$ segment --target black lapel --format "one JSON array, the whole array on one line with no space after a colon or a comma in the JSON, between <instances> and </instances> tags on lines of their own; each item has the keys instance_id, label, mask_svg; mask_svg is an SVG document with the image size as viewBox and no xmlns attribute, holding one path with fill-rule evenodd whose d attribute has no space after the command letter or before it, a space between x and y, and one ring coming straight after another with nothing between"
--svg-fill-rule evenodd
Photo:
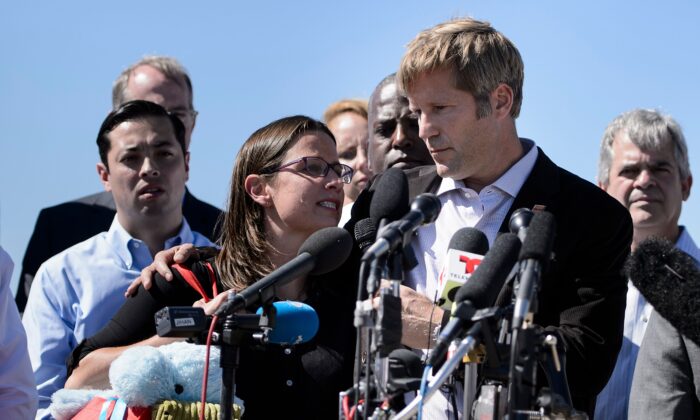
<instances>
[{"instance_id":1,"label":"black lapel","mask_svg":"<svg viewBox=\"0 0 700 420\"><path fill-rule=\"evenodd\" d=\"M538 156L534 166L531 172L515 198L499 230L501 232L508 232L508 226L511 215L517 209L525 207L531 209L536 205L540 205L545 206L544 211L552 204L556 202L556 197L559 193L560 187L560 182L558 168L544 153L539 147L538 149Z\"/></svg>"}]
</instances>

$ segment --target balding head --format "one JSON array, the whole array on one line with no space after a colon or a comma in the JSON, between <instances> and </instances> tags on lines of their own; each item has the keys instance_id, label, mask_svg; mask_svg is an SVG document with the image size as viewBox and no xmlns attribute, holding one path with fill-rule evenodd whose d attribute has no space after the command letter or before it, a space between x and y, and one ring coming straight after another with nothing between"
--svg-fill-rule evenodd
<instances>
[{"instance_id":1,"label":"balding head","mask_svg":"<svg viewBox=\"0 0 700 420\"><path fill-rule=\"evenodd\" d=\"M389 168L394 166L404 169L434 164L425 144L418 136L418 122L412 115L408 107L408 100L400 94L397 87L396 74L391 74L383 79L374 90L370 99L368 112L369 136L368 156L371 170L376 174L383 172Z\"/></svg>"},{"instance_id":2,"label":"balding head","mask_svg":"<svg viewBox=\"0 0 700 420\"><path fill-rule=\"evenodd\" d=\"M192 132L195 126L197 113L194 109L192 103L192 87L190 79L185 70L178 61L171 57L153 56L148 56L123 71L114 83L112 96L114 109L118 108L122 103L133 100L147 100L158 104L179 118L185 127L185 137L187 149L189 148Z\"/></svg>"}]
</instances>

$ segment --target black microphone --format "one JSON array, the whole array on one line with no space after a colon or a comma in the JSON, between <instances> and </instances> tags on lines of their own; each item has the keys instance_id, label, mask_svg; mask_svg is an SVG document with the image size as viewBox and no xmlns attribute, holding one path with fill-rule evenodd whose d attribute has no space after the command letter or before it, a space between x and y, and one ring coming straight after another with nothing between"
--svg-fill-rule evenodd
<instances>
[{"instance_id":1,"label":"black microphone","mask_svg":"<svg viewBox=\"0 0 700 420\"><path fill-rule=\"evenodd\" d=\"M471 319L477 310L492 306L505 282L506 278L517 260L518 253L522 244L515 234L506 233L497 237L492 248L488 251L479 267L470 278L457 292L455 297L456 307L452 314L453 317L444 328L436 341L436 346L429 356L428 364L433 365L444 357L451 342L461 335L471 323Z\"/></svg>"},{"instance_id":2,"label":"black microphone","mask_svg":"<svg viewBox=\"0 0 700 420\"><path fill-rule=\"evenodd\" d=\"M484 233L475 228L465 227L458 230L453 235L450 241L443 267L438 280L438 303L443 309L451 310L457 291L467 280L482 261L489 248L488 240Z\"/></svg>"},{"instance_id":3,"label":"black microphone","mask_svg":"<svg viewBox=\"0 0 700 420\"><path fill-rule=\"evenodd\" d=\"M240 292L234 295L233 299L221 305L215 315L222 315L234 312L238 310L267 302L274 297L275 286L285 284L294 279L308 274L317 275L329 272L339 267L349 257L352 247L352 238L346 230L336 227L328 227L319 230L310 235L300 248L296 257L278 268L271 273Z\"/></svg>"},{"instance_id":4,"label":"black microphone","mask_svg":"<svg viewBox=\"0 0 700 420\"><path fill-rule=\"evenodd\" d=\"M513 316L512 329L521 328L524 320L530 309L531 302L535 295L542 273L546 271L551 255L556 226L554 217L550 212L543 211L535 213L529 225L526 238L523 243L519 258L520 268L520 276Z\"/></svg>"},{"instance_id":5,"label":"black microphone","mask_svg":"<svg viewBox=\"0 0 700 420\"><path fill-rule=\"evenodd\" d=\"M376 222L371 218L365 218L360 220L355 224L354 229L354 233L355 241L360 251L363 251L373 244L376 237Z\"/></svg>"},{"instance_id":6,"label":"black microphone","mask_svg":"<svg viewBox=\"0 0 700 420\"><path fill-rule=\"evenodd\" d=\"M511 233L516 233L521 241L524 241L526 236L529 225L534 215L533 211L527 208L519 208L513 212L509 220L509 229Z\"/></svg>"},{"instance_id":7,"label":"black microphone","mask_svg":"<svg viewBox=\"0 0 700 420\"><path fill-rule=\"evenodd\" d=\"M409 212L409 194L407 177L401 169L397 168L390 168L377 180L374 193L370 205L370 218L381 226L385 224L399 219Z\"/></svg>"},{"instance_id":8,"label":"black microphone","mask_svg":"<svg viewBox=\"0 0 700 420\"><path fill-rule=\"evenodd\" d=\"M438 215L441 207L440 201L435 194L425 193L417 196L411 204L410 211L400 219L390 223L378 232L376 241L364 254L363 259L370 259L387 254L395 250L401 245L408 243L413 232L421 225L434 222Z\"/></svg>"},{"instance_id":9,"label":"black microphone","mask_svg":"<svg viewBox=\"0 0 700 420\"><path fill-rule=\"evenodd\" d=\"M658 313L662 316L682 334L700 345L700 320L698 316L700 312L700 273L697 266L697 262L689 255L675 247L673 243L663 239L653 238L642 242L627 261L625 269L628 276L632 282Z\"/></svg>"}]
</instances>

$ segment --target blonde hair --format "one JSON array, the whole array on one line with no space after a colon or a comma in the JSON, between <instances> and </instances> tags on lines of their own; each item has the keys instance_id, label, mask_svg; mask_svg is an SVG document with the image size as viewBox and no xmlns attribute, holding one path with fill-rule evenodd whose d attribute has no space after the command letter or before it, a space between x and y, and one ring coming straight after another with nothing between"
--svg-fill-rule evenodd
<instances>
[{"instance_id":1,"label":"blonde hair","mask_svg":"<svg viewBox=\"0 0 700 420\"><path fill-rule=\"evenodd\" d=\"M491 110L489 99L490 94L501 82L507 85L513 90L513 105L510 113L513 118L518 118L522 101L522 89L524 77L524 65L517 49L512 42L488 23L469 18L461 18L442 23L430 29L421 32L407 45L407 51L401 61L397 77L399 88L404 92L408 91L420 75L445 68L452 68L456 88L472 93L477 103L477 117L481 118L490 114Z\"/></svg>"},{"instance_id":2,"label":"blonde hair","mask_svg":"<svg viewBox=\"0 0 700 420\"><path fill-rule=\"evenodd\" d=\"M363 99L345 99L332 103L324 112L323 117L325 124L329 124L335 118L341 114L348 112L356 114L362 117L366 120L368 119L368 102Z\"/></svg>"},{"instance_id":3,"label":"blonde hair","mask_svg":"<svg viewBox=\"0 0 700 420\"><path fill-rule=\"evenodd\" d=\"M323 123L305 116L297 115L277 120L255 131L242 146L236 158L230 185L227 212L223 215L220 241L221 249L215 260L223 283L228 289L241 290L268 274L274 269L268 254L268 244L265 233L265 210L247 194L244 185L247 176L253 174L263 174L271 172L281 165L286 152L307 132L324 132L335 142L333 135Z\"/></svg>"}]
</instances>

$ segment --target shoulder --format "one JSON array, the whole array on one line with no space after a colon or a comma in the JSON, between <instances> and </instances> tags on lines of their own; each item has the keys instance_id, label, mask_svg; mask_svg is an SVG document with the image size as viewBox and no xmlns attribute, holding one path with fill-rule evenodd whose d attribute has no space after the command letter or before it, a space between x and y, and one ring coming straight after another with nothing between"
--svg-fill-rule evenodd
<instances>
[{"instance_id":1,"label":"shoulder","mask_svg":"<svg viewBox=\"0 0 700 420\"><path fill-rule=\"evenodd\" d=\"M60 276L70 278L76 268L90 266L89 261L93 261L97 257L101 257L107 244L106 238L107 232L102 232L64 250L48 259L42 264L37 272L37 279L47 275L53 277Z\"/></svg>"},{"instance_id":2,"label":"shoulder","mask_svg":"<svg viewBox=\"0 0 700 420\"><path fill-rule=\"evenodd\" d=\"M52 214L61 213L67 211L71 211L84 206L93 206L102 207L114 211L115 209L115 205L111 193L104 191L98 193L92 194L68 201L42 209L41 213L48 214Z\"/></svg>"},{"instance_id":3,"label":"shoulder","mask_svg":"<svg viewBox=\"0 0 700 420\"><path fill-rule=\"evenodd\" d=\"M184 203L184 207L200 213L216 215L222 213L222 210L206 202L199 199L192 194L188 189L185 194Z\"/></svg>"}]
</instances>

